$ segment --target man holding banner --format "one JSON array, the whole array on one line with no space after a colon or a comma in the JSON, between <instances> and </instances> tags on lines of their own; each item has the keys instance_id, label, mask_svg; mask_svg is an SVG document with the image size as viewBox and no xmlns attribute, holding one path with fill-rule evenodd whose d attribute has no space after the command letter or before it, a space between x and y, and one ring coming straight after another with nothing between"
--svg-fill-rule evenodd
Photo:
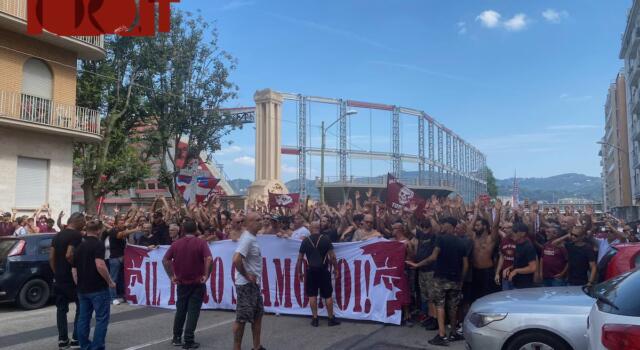
<instances>
[{"instance_id":1,"label":"man holding banner","mask_svg":"<svg viewBox=\"0 0 640 350\"><path fill-rule=\"evenodd\" d=\"M305 292L308 297L312 312L312 320L311 325L317 328L319 324L318 315L318 304L317 302L318 292L320 292L320 297L324 299L327 307L328 321L330 327L339 325L341 323L334 317L333 306L333 290L331 278L331 273L328 268L330 262L335 272L337 269L337 263L336 258L331 241L327 236L320 234L320 222L315 221L310 224L310 236L304 238L300 246L299 254L296 265L296 272L301 280L305 280ZM308 266L306 272L306 279L302 269L302 261L306 255Z\"/></svg>"}]
</instances>

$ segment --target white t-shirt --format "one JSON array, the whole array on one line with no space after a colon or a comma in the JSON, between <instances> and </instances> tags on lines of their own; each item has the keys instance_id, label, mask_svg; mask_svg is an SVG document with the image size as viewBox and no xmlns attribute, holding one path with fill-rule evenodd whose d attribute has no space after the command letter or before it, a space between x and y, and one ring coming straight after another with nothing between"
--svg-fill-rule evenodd
<instances>
[{"instance_id":1,"label":"white t-shirt","mask_svg":"<svg viewBox=\"0 0 640 350\"><path fill-rule=\"evenodd\" d=\"M28 234L28 233L25 227L24 226L20 226L15 230L14 235L15 236L24 236Z\"/></svg>"},{"instance_id":2,"label":"white t-shirt","mask_svg":"<svg viewBox=\"0 0 640 350\"><path fill-rule=\"evenodd\" d=\"M307 237L310 236L310 231L304 226L301 227L293 231L292 234L291 238L294 239L298 240L302 240Z\"/></svg>"},{"instance_id":3,"label":"white t-shirt","mask_svg":"<svg viewBox=\"0 0 640 350\"><path fill-rule=\"evenodd\" d=\"M243 256L243 265L247 273L257 276L257 283L260 285L262 268L262 259L260 247L255 236L248 231L244 231L238 241L238 245L235 251ZM250 282L241 274L236 269L235 276L235 285L244 285Z\"/></svg>"}]
</instances>

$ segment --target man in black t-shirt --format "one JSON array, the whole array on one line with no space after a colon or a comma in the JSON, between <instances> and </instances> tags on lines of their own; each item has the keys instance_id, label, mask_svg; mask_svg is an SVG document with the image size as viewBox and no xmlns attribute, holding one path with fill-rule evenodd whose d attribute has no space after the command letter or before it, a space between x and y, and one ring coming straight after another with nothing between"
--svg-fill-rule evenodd
<instances>
[{"instance_id":1,"label":"man in black t-shirt","mask_svg":"<svg viewBox=\"0 0 640 350\"><path fill-rule=\"evenodd\" d=\"M81 349L105 349L105 340L109 321L111 300L109 288L115 288L115 284L111 278L105 260L105 247L98 237L103 228L102 224L98 219L87 222L86 229L86 235L84 241L78 246L73 263L72 273L77 286L80 311L78 323L78 335ZM93 340L89 340L92 315L95 311L95 326Z\"/></svg>"},{"instance_id":2,"label":"man in black t-shirt","mask_svg":"<svg viewBox=\"0 0 640 350\"><path fill-rule=\"evenodd\" d=\"M321 226L321 234L327 236L333 244L339 241L339 235L337 231L334 227L331 226L331 220L329 216L325 215L323 215L320 222Z\"/></svg>"},{"instance_id":3,"label":"man in black t-shirt","mask_svg":"<svg viewBox=\"0 0 640 350\"><path fill-rule=\"evenodd\" d=\"M163 215L161 211L157 211L153 214L152 229L151 227L152 234L155 238L155 245L171 245L171 239L169 233L169 226L164 222Z\"/></svg>"},{"instance_id":4,"label":"man in black t-shirt","mask_svg":"<svg viewBox=\"0 0 640 350\"><path fill-rule=\"evenodd\" d=\"M513 225L514 238L516 242L516 247L515 251L514 262L512 266L508 268L503 272L512 283L515 288L529 288L533 287L534 278L534 274L537 270L537 256L536 251L532 243L527 237L528 231L528 227L523 223L518 222Z\"/></svg>"},{"instance_id":5,"label":"man in black t-shirt","mask_svg":"<svg viewBox=\"0 0 640 350\"><path fill-rule=\"evenodd\" d=\"M438 325L438 334L428 342L433 345L447 345L449 341L458 341L464 338L456 332L457 324L457 311L462 299L461 289L464 277L468 271L469 265L467 253L467 248L460 238L456 236L455 231L458 221L452 217L447 217L440 220L442 232L437 238L433 252L430 257L417 263L406 262L410 267L418 268L434 263L434 273L433 290L430 295L436 308ZM451 331L449 337L446 336L445 315L445 308L449 316Z\"/></svg>"},{"instance_id":6,"label":"man in black t-shirt","mask_svg":"<svg viewBox=\"0 0 640 350\"><path fill-rule=\"evenodd\" d=\"M127 242L127 238L129 235L138 231L137 229L127 229L126 220L126 215L117 215L115 218L115 227L108 231L108 235L110 250L110 256L108 260L110 276L113 281L120 285L123 282L118 282L123 273L124 252ZM117 286L117 288L110 289L110 294L113 305L118 305L122 301L118 299L117 290L123 286Z\"/></svg>"},{"instance_id":7,"label":"man in black t-shirt","mask_svg":"<svg viewBox=\"0 0 640 350\"><path fill-rule=\"evenodd\" d=\"M437 329L436 309L433 303L431 294L433 289L434 271L433 263L429 264L418 268L418 275L421 298L421 301L428 304L428 318L422 323L427 330L433 330ZM420 221L416 230L416 237L418 241L416 255L414 260L418 263L430 257L435 247L436 239L436 235L434 234L430 220L425 218Z\"/></svg>"},{"instance_id":8,"label":"man in black t-shirt","mask_svg":"<svg viewBox=\"0 0 640 350\"><path fill-rule=\"evenodd\" d=\"M596 258L597 256L592 245L586 242L585 232L584 228L576 226L571 231L570 235L571 241L565 244L568 256L568 284L574 286L591 285L594 283L596 276Z\"/></svg>"},{"instance_id":9,"label":"man in black t-shirt","mask_svg":"<svg viewBox=\"0 0 640 350\"><path fill-rule=\"evenodd\" d=\"M332 296L333 290L331 278L331 273L328 268L330 263L335 271L337 265L332 243L328 237L320 234L320 222L315 221L310 224L310 236L304 238L301 244L296 265L296 272L301 280L305 280L305 292L308 297L313 315L311 325L315 327L319 326L317 299L319 290L321 296L325 301L329 320L328 322L329 326L335 326L341 323L334 317ZM308 264L305 276L302 270L302 263L305 256Z\"/></svg>"},{"instance_id":10,"label":"man in black t-shirt","mask_svg":"<svg viewBox=\"0 0 640 350\"><path fill-rule=\"evenodd\" d=\"M65 228L60 232L56 234L52 241L52 246L49 255L49 263L54 275L54 292L57 312L56 319L59 337L58 344L60 349L66 349L71 346L78 347L78 329L79 307L76 294L76 287L72 275L72 264L75 248L78 247L82 240L82 231L85 225L85 219L82 213L76 212L71 215ZM75 302L76 306L74 321L74 328L71 341L68 336L68 327L67 314L69 310L69 303Z\"/></svg>"}]
</instances>

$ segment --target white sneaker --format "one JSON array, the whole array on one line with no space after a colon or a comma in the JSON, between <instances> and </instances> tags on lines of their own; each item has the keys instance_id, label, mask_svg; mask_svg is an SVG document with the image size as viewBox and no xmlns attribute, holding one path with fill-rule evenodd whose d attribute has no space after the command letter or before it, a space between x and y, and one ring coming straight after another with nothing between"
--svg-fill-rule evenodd
<instances>
[{"instance_id":1,"label":"white sneaker","mask_svg":"<svg viewBox=\"0 0 640 350\"><path fill-rule=\"evenodd\" d=\"M115 298L112 302L113 305L117 305L121 304L120 300L116 299Z\"/></svg>"}]
</instances>

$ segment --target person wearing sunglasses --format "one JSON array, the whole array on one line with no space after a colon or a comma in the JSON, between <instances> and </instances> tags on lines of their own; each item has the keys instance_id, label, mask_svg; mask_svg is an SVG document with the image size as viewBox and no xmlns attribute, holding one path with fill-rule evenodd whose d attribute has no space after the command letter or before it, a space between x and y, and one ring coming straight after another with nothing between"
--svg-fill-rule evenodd
<instances>
[{"instance_id":1,"label":"person wearing sunglasses","mask_svg":"<svg viewBox=\"0 0 640 350\"><path fill-rule=\"evenodd\" d=\"M574 226L568 235L562 237L553 242L560 246L566 239L570 240L564 244L567 251L568 257L567 284L571 286L593 285L596 278L596 252L592 244L588 242L585 228L582 226Z\"/></svg>"}]
</instances>

